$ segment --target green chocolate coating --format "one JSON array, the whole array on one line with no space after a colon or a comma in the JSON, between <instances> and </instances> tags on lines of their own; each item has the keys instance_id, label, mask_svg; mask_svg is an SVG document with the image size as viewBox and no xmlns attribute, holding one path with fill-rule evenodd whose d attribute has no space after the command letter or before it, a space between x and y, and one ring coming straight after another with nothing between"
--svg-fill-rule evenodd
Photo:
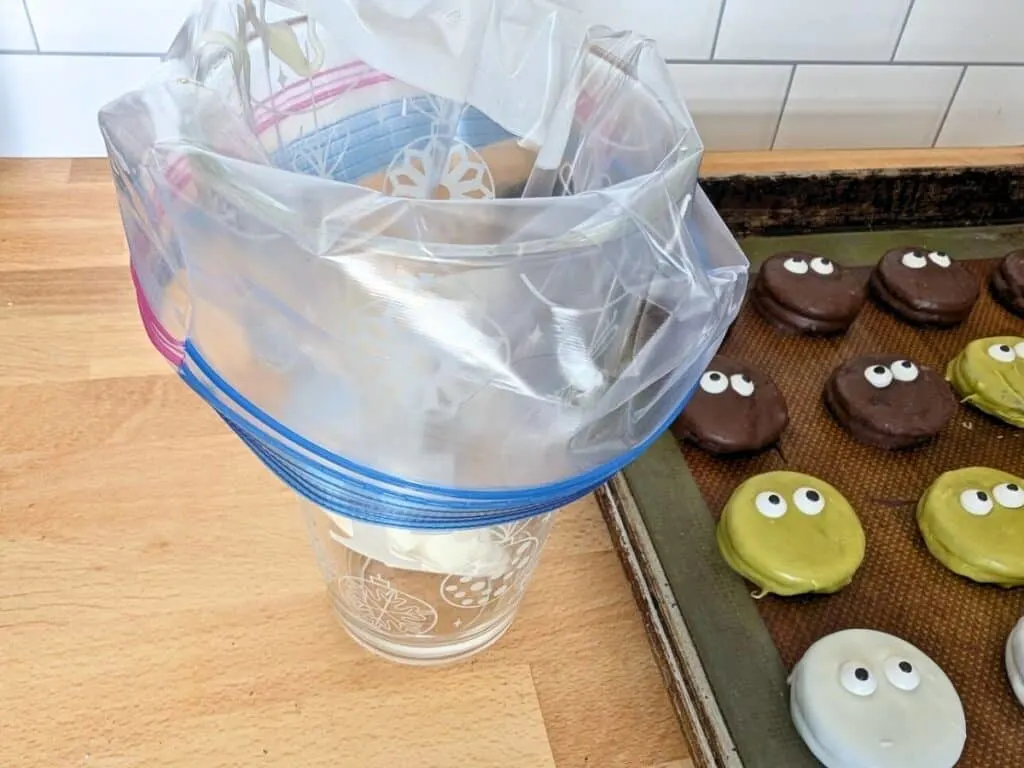
<instances>
[{"instance_id":1,"label":"green chocolate coating","mask_svg":"<svg viewBox=\"0 0 1024 768\"><path fill-rule=\"evenodd\" d=\"M833 593L848 584L862 561L865 551L865 535L853 508L838 490L818 478L794 472L777 471L754 476L743 483L735 490L723 510L716 533L721 554L731 567L765 592L788 596L812 592ZM760 494L774 494L786 502L786 511L779 517L768 517L758 510L757 501ZM818 514L805 514L796 501L798 489L813 489L825 503Z\"/></svg>"},{"instance_id":2,"label":"green chocolate coating","mask_svg":"<svg viewBox=\"0 0 1024 768\"><path fill-rule=\"evenodd\" d=\"M989 351L992 346L1004 345L1013 350L1019 349L1024 342L1024 337L1000 336L978 339L971 342L947 365L946 378L961 396L962 401L1011 425L1024 428L1024 357L1014 352L1014 360L1005 362L993 358Z\"/></svg>"},{"instance_id":3,"label":"green chocolate coating","mask_svg":"<svg viewBox=\"0 0 1024 768\"><path fill-rule=\"evenodd\" d=\"M917 505L917 521L926 545L933 556L949 569L976 582L997 584L1006 587L1024 585L1024 507L1012 509L1003 506L996 500L994 489L1001 484L1014 484L1024 489L1024 479L1000 470L984 467L968 467L941 474L924 493ZM991 512L983 515L970 514L962 505L961 496L966 491L981 491L992 501Z\"/></svg>"}]
</instances>

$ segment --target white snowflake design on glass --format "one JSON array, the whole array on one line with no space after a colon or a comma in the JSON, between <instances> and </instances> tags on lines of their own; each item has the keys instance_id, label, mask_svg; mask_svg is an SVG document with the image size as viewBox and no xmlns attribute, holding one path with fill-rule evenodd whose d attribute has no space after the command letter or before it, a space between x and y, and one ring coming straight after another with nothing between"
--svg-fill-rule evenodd
<instances>
[{"instance_id":1,"label":"white snowflake design on glass","mask_svg":"<svg viewBox=\"0 0 1024 768\"><path fill-rule=\"evenodd\" d=\"M399 197L426 199L432 197L452 199L493 199L495 195L495 184L490 170L479 153L467 144L453 137L443 140L435 136L419 138L405 146L392 161L385 173L384 193Z\"/></svg>"},{"instance_id":2,"label":"white snowflake design on glass","mask_svg":"<svg viewBox=\"0 0 1024 768\"><path fill-rule=\"evenodd\" d=\"M354 619L379 633L395 637L421 636L430 633L437 624L437 612L432 606L416 597L395 589L388 580L378 576L367 578L344 576L338 582L340 598Z\"/></svg>"}]
</instances>

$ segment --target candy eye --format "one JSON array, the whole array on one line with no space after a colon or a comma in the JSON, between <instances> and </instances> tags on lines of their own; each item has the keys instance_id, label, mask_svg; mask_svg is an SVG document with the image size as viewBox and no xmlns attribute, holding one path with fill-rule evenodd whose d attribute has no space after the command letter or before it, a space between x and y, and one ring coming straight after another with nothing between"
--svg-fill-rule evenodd
<instances>
[{"instance_id":1,"label":"candy eye","mask_svg":"<svg viewBox=\"0 0 1024 768\"><path fill-rule=\"evenodd\" d=\"M969 489L962 492L960 496L960 503L963 509L969 513L976 516L984 516L989 514L993 508L993 502L991 497L985 491L973 489Z\"/></svg>"},{"instance_id":2,"label":"candy eye","mask_svg":"<svg viewBox=\"0 0 1024 768\"><path fill-rule=\"evenodd\" d=\"M1024 507L1024 489L1018 483L1005 483L997 486L992 490L992 495L997 503L1006 508L1011 509L1016 509Z\"/></svg>"},{"instance_id":3,"label":"candy eye","mask_svg":"<svg viewBox=\"0 0 1024 768\"><path fill-rule=\"evenodd\" d=\"M794 494L793 500L797 508L801 513L812 516L820 514L823 510L825 506L825 501L823 495L815 489L808 487L800 487Z\"/></svg>"},{"instance_id":4,"label":"candy eye","mask_svg":"<svg viewBox=\"0 0 1024 768\"><path fill-rule=\"evenodd\" d=\"M907 660L890 656L884 663L884 673L889 682L898 689L905 691L913 691L921 684L920 675L914 666Z\"/></svg>"},{"instance_id":5,"label":"candy eye","mask_svg":"<svg viewBox=\"0 0 1024 768\"><path fill-rule=\"evenodd\" d=\"M927 257L919 254L913 251L907 251L901 258L901 263L906 267L912 269L922 269L927 265L928 261Z\"/></svg>"},{"instance_id":6,"label":"candy eye","mask_svg":"<svg viewBox=\"0 0 1024 768\"><path fill-rule=\"evenodd\" d=\"M808 264L804 259L789 257L783 263L783 268L792 274L803 275L808 272Z\"/></svg>"},{"instance_id":7,"label":"candy eye","mask_svg":"<svg viewBox=\"0 0 1024 768\"><path fill-rule=\"evenodd\" d=\"M764 516L773 519L781 518L787 511L787 504L784 498L780 494L766 490L765 492L759 493L755 499L755 505L758 511Z\"/></svg>"},{"instance_id":8,"label":"candy eye","mask_svg":"<svg viewBox=\"0 0 1024 768\"><path fill-rule=\"evenodd\" d=\"M876 365L865 368L864 375L867 381L874 387L878 389L882 389L888 387L892 382L894 377L893 372L883 365Z\"/></svg>"},{"instance_id":9,"label":"candy eye","mask_svg":"<svg viewBox=\"0 0 1024 768\"><path fill-rule=\"evenodd\" d=\"M1021 341L1014 346L1015 353L1018 358L1024 360L1024 341Z\"/></svg>"},{"instance_id":10,"label":"candy eye","mask_svg":"<svg viewBox=\"0 0 1024 768\"><path fill-rule=\"evenodd\" d=\"M812 258L810 266L813 271L820 275L829 275L835 273L835 264L830 260L821 256Z\"/></svg>"},{"instance_id":11,"label":"candy eye","mask_svg":"<svg viewBox=\"0 0 1024 768\"><path fill-rule=\"evenodd\" d=\"M989 347L987 351L989 356L998 362L1009 363L1015 361L1016 354L1013 348L1006 344L996 344Z\"/></svg>"},{"instance_id":12,"label":"candy eye","mask_svg":"<svg viewBox=\"0 0 1024 768\"><path fill-rule=\"evenodd\" d=\"M702 390L710 394L722 394L729 386L729 379L722 373L715 371L707 371L702 376L700 380L700 386Z\"/></svg>"},{"instance_id":13,"label":"candy eye","mask_svg":"<svg viewBox=\"0 0 1024 768\"><path fill-rule=\"evenodd\" d=\"M730 377L731 388L738 394L744 397L748 397L754 394L755 387L752 381L742 374L735 374Z\"/></svg>"},{"instance_id":14,"label":"candy eye","mask_svg":"<svg viewBox=\"0 0 1024 768\"><path fill-rule=\"evenodd\" d=\"M911 382L916 380L919 375L919 369L914 363L908 360L897 360L890 366L890 370L895 380L902 382Z\"/></svg>"},{"instance_id":15,"label":"candy eye","mask_svg":"<svg viewBox=\"0 0 1024 768\"><path fill-rule=\"evenodd\" d=\"M947 268L951 266L951 259L947 254L937 251L933 251L928 254L928 259L934 264L943 268Z\"/></svg>"},{"instance_id":16,"label":"candy eye","mask_svg":"<svg viewBox=\"0 0 1024 768\"><path fill-rule=\"evenodd\" d=\"M855 662L845 662L840 669L840 682L843 688L857 696L868 696L874 693L877 688L877 681L868 668L862 664Z\"/></svg>"}]
</instances>

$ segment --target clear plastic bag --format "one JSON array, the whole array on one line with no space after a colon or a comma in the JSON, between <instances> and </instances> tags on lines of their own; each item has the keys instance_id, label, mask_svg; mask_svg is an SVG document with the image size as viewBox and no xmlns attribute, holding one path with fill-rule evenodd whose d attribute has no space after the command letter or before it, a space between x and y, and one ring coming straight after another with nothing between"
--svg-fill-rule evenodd
<instances>
[{"instance_id":1,"label":"clear plastic bag","mask_svg":"<svg viewBox=\"0 0 1024 768\"><path fill-rule=\"evenodd\" d=\"M746 284L746 261L696 183L702 146L650 40L583 26L569 12L545 2L294 0L282 4L208 0L177 36L158 79L103 109L100 119L116 179L143 319L155 344L273 471L314 502L359 519L415 527L487 524L547 510L587 492L639 453L675 417L735 315ZM281 21L294 9L312 14Z\"/></svg>"}]
</instances>

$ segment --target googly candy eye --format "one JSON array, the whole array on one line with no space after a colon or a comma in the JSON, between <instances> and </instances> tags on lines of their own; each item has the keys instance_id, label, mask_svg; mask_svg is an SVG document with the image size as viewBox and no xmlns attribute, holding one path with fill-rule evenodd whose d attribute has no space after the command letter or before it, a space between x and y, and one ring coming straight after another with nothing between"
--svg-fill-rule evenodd
<instances>
[{"instance_id":1,"label":"googly candy eye","mask_svg":"<svg viewBox=\"0 0 1024 768\"><path fill-rule=\"evenodd\" d=\"M914 691L920 684L921 680L920 675L916 668L906 659L895 657L889 657L883 664L884 673L889 682L895 687L904 691Z\"/></svg>"},{"instance_id":2,"label":"googly candy eye","mask_svg":"<svg viewBox=\"0 0 1024 768\"><path fill-rule=\"evenodd\" d=\"M786 513L788 506L782 495L771 491L766 491L758 494L755 499L755 505L758 511L766 517L773 519L781 518Z\"/></svg>"},{"instance_id":3,"label":"googly candy eye","mask_svg":"<svg viewBox=\"0 0 1024 768\"><path fill-rule=\"evenodd\" d=\"M914 363L908 360L896 360L889 368L895 380L901 382L911 382L916 380L919 375L919 369Z\"/></svg>"},{"instance_id":4,"label":"googly candy eye","mask_svg":"<svg viewBox=\"0 0 1024 768\"><path fill-rule=\"evenodd\" d=\"M948 255L942 252L932 251L928 253L927 258L934 264L942 268L947 268L951 266L952 260Z\"/></svg>"},{"instance_id":5,"label":"googly candy eye","mask_svg":"<svg viewBox=\"0 0 1024 768\"><path fill-rule=\"evenodd\" d=\"M1018 359L1024 360L1024 341L1022 341L1017 343L1014 347L1015 353Z\"/></svg>"},{"instance_id":6,"label":"googly candy eye","mask_svg":"<svg viewBox=\"0 0 1024 768\"><path fill-rule=\"evenodd\" d=\"M843 664L840 670L840 683L845 690L857 696L869 696L877 690L877 681L867 666L861 663L851 661Z\"/></svg>"},{"instance_id":7,"label":"googly candy eye","mask_svg":"<svg viewBox=\"0 0 1024 768\"><path fill-rule=\"evenodd\" d=\"M913 251L906 251L901 258L901 263L906 267L912 269L921 269L927 266L928 260L926 256Z\"/></svg>"},{"instance_id":8,"label":"googly candy eye","mask_svg":"<svg viewBox=\"0 0 1024 768\"><path fill-rule=\"evenodd\" d=\"M810 263L811 270L820 275L829 275L835 273L835 264L829 259L819 256L812 259Z\"/></svg>"},{"instance_id":9,"label":"googly candy eye","mask_svg":"<svg viewBox=\"0 0 1024 768\"><path fill-rule=\"evenodd\" d=\"M790 257L784 260L783 264L783 268L792 274L801 275L807 274L809 268L807 262L801 258Z\"/></svg>"},{"instance_id":10,"label":"googly candy eye","mask_svg":"<svg viewBox=\"0 0 1024 768\"><path fill-rule=\"evenodd\" d=\"M700 380L700 386L702 390L710 394L722 394L729 386L729 379L723 374L717 371L706 371L702 376Z\"/></svg>"},{"instance_id":11,"label":"googly candy eye","mask_svg":"<svg viewBox=\"0 0 1024 768\"><path fill-rule=\"evenodd\" d=\"M748 397L754 394L755 387L752 381L742 374L735 374L730 377L731 388L738 394L744 397Z\"/></svg>"},{"instance_id":12,"label":"googly candy eye","mask_svg":"<svg viewBox=\"0 0 1024 768\"><path fill-rule=\"evenodd\" d=\"M1018 509L1024 507L1024 489L1019 484L1010 482L998 485L992 491L992 495L997 503L1006 508L1011 509Z\"/></svg>"},{"instance_id":13,"label":"googly candy eye","mask_svg":"<svg viewBox=\"0 0 1024 768\"><path fill-rule=\"evenodd\" d=\"M801 487L796 490L793 497L794 503L798 510L802 513L811 516L819 515L823 510L825 506L825 501L823 496L818 490L808 487Z\"/></svg>"},{"instance_id":14,"label":"googly candy eye","mask_svg":"<svg viewBox=\"0 0 1024 768\"><path fill-rule=\"evenodd\" d=\"M1015 349L1007 344L996 344L989 347L987 351L989 356L998 362L1009 363L1013 362L1016 358Z\"/></svg>"},{"instance_id":15,"label":"googly candy eye","mask_svg":"<svg viewBox=\"0 0 1024 768\"><path fill-rule=\"evenodd\" d=\"M993 502L991 497L987 492L976 489L969 489L962 492L960 496L960 503L962 508L973 516L984 516L989 514L993 508Z\"/></svg>"},{"instance_id":16,"label":"googly candy eye","mask_svg":"<svg viewBox=\"0 0 1024 768\"><path fill-rule=\"evenodd\" d=\"M865 368L864 375L867 381L874 387L878 389L882 389L888 387L892 382L894 377L893 372L883 365L876 365Z\"/></svg>"}]
</instances>

